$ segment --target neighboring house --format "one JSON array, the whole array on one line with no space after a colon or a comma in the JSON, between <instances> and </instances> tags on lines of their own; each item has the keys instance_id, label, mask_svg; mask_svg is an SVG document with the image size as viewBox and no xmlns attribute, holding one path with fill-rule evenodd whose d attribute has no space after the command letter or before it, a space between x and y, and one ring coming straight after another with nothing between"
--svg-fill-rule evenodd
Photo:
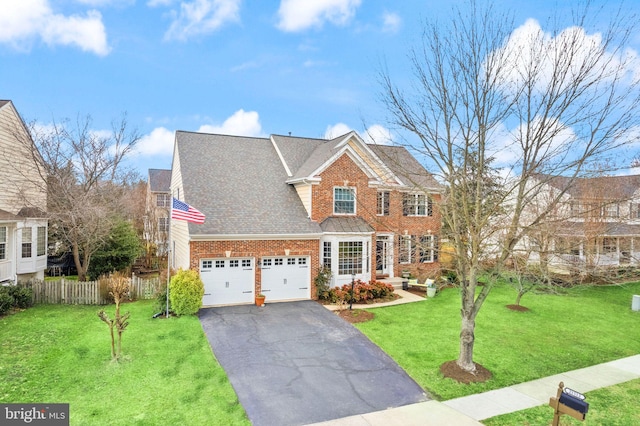
<instances>
[{"instance_id":1,"label":"neighboring house","mask_svg":"<svg viewBox=\"0 0 640 426\"><path fill-rule=\"evenodd\" d=\"M47 263L47 221L45 217L47 196L43 178L40 174L42 161L26 127L11 101L7 100L0 100L0 283L13 282L34 278L43 279Z\"/></svg>"},{"instance_id":2,"label":"neighboring house","mask_svg":"<svg viewBox=\"0 0 640 426\"><path fill-rule=\"evenodd\" d=\"M532 230L527 240L531 252L530 261L537 262L542 261L557 272L585 272L595 268L606 267L614 267L640 264L640 175L620 176L608 176L576 179L572 182L569 178L541 176L547 183L548 199L552 199L554 195L564 192L561 202L544 224Z\"/></svg>"},{"instance_id":3,"label":"neighboring house","mask_svg":"<svg viewBox=\"0 0 640 426\"><path fill-rule=\"evenodd\" d=\"M144 237L146 241L155 245L158 256L166 253L169 227L169 213L171 206L170 184L171 182L171 170L161 169L149 169L148 176L146 202L146 211L144 229Z\"/></svg>"},{"instance_id":4,"label":"neighboring house","mask_svg":"<svg viewBox=\"0 0 640 426\"><path fill-rule=\"evenodd\" d=\"M434 203L440 198L441 187L407 150L401 147L366 144L355 131L331 140L272 135L269 139L183 132L179 131L176 136L172 169L171 188L172 196L189 204L206 215L206 223L199 225L177 220L171 220L172 264L176 267L198 269L205 284L204 306L253 302L255 294L262 293L271 301L316 298L314 279L322 264L332 270L332 286L350 283L353 278L368 281L376 278L400 276L405 269L420 277L436 273L438 269L438 237L442 220Z\"/></svg>"}]
</instances>

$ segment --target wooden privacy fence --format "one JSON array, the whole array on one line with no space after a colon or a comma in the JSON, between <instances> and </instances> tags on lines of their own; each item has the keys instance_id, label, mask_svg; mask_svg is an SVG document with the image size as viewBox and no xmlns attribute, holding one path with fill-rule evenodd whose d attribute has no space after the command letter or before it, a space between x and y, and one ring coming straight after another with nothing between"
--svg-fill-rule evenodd
<instances>
[{"instance_id":1,"label":"wooden privacy fence","mask_svg":"<svg viewBox=\"0 0 640 426\"><path fill-rule=\"evenodd\" d=\"M31 280L27 282L20 283L19 285L32 289L33 293L33 302L36 304L72 304L95 305L103 305L111 302L105 298L108 294L108 290L104 288L101 292L99 281L80 282L61 278L60 280L50 281ZM149 278L141 278L135 275L131 278L130 299L154 299L158 293L164 289L165 283L161 283L159 277Z\"/></svg>"}]
</instances>

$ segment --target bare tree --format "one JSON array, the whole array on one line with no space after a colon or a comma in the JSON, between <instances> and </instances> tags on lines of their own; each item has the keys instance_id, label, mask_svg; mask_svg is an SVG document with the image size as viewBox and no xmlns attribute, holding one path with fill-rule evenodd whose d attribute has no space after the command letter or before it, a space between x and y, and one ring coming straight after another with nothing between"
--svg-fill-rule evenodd
<instances>
[{"instance_id":1,"label":"bare tree","mask_svg":"<svg viewBox=\"0 0 640 426\"><path fill-rule=\"evenodd\" d=\"M30 127L31 135L37 150L33 150L34 156L39 152L42 158L39 184L47 188L47 207L50 225L54 232L62 238L64 244L71 250L80 281L85 280L91 257L109 235L117 218L122 216L122 192L132 176L124 167L123 160L132 150L139 138L137 131L129 131L126 116L117 122L113 121L111 132L95 132L91 127L92 121L90 116L78 117L75 123L67 121L46 126L39 126L34 122Z\"/></svg>"},{"instance_id":2,"label":"bare tree","mask_svg":"<svg viewBox=\"0 0 640 426\"><path fill-rule=\"evenodd\" d=\"M633 28L633 18L620 12L602 32L592 36L586 34L588 7L575 14L571 27L544 32L534 20L516 29L510 16L498 12L490 5L482 9L472 0L465 9L457 11L448 26L433 22L425 23L421 45L410 52L413 85L408 88L395 84L388 70L381 71L382 100L390 113L392 124L407 132L405 142L427 158L428 165L448 188L440 207L444 223L455 250L455 268L460 280L461 316L460 351L456 363L462 370L474 373L475 320L492 287L491 282L477 290L478 277L483 271L483 261L491 256L495 269L503 267L522 238L533 228L544 222L565 193L558 190L546 208L535 212L526 210L529 204L554 176L564 176L571 180L587 174L595 161L599 161L632 137L633 127L638 124L637 108L640 98L637 76L630 73L630 62L635 59L624 49ZM496 193L487 184L493 184L499 179Z\"/></svg>"}]
</instances>

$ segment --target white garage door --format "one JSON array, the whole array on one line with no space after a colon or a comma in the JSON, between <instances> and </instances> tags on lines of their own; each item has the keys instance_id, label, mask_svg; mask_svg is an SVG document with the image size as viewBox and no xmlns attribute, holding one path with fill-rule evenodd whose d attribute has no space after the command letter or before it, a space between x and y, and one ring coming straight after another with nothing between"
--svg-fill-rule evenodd
<instances>
[{"instance_id":1,"label":"white garage door","mask_svg":"<svg viewBox=\"0 0 640 426\"><path fill-rule=\"evenodd\" d=\"M203 259L200 263L200 275L204 285L203 306L250 303L254 303L254 289L255 279L254 258L224 258L222 259Z\"/></svg>"},{"instance_id":2,"label":"white garage door","mask_svg":"<svg viewBox=\"0 0 640 426\"><path fill-rule=\"evenodd\" d=\"M262 293L265 294L267 301L279 301L295 299L311 299L310 288L310 261L309 257L265 257L262 261L262 270L261 274L262 282Z\"/></svg>"}]
</instances>

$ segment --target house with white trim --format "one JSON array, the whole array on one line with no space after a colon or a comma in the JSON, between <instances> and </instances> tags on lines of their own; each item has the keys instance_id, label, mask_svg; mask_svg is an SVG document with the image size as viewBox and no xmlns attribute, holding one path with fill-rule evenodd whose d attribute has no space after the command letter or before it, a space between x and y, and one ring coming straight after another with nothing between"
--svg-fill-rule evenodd
<instances>
[{"instance_id":1,"label":"house with white trim","mask_svg":"<svg viewBox=\"0 0 640 426\"><path fill-rule=\"evenodd\" d=\"M47 226L46 211L47 193L42 174L43 170L40 156L22 119L10 100L0 100L0 283L16 282L33 278L43 279L47 263Z\"/></svg>"},{"instance_id":2,"label":"house with white trim","mask_svg":"<svg viewBox=\"0 0 640 426\"><path fill-rule=\"evenodd\" d=\"M441 220L437 205L443 188L404 147L368 144L354 131L330 140L275 135L265 138L231 136L177 131L171 173L171 195L205 213L205 223L200 225L172 219L170 227L170 256L173 267L198 270L205 285L204 305L217 305L253 303L256 293L265 294L268 302L317 298L314 280L322 264L332 271L331 286L339 286L358 278L363 281L400 276L405 270L418 277L436 273L439 269L438 244Z\"/></svg>"}]
</instances>

